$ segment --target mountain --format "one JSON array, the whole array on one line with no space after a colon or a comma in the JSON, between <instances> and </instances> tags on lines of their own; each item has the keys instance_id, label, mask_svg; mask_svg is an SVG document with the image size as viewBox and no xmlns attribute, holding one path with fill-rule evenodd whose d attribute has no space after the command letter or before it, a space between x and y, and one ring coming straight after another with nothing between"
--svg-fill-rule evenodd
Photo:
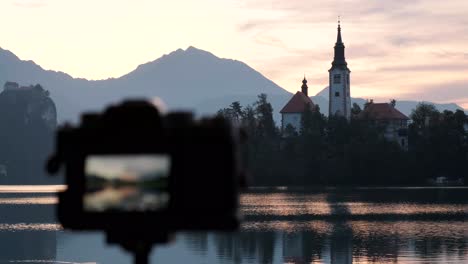
<instances>
[{"instance_id":1,"label":"mountain","mask_svg":"<svg viewBox=\"0 0 468 264\"><path fill-rule=\"evenodd\" d=\"M118 78L94 81L72 77L62 72L45 70L32 61L23 61L9 51L0 49L0 86L7 81L14 81L24 85L40 83L44 88L50 91L51 97L56 103L59 121L76 121L81 112L101 110L108 104L118 102L126 98L148 98L161 97L171 109L184 109L195 110L197 114L211 114L235 101L240 101L242 105L251 104L257 99L257 95L261 93L267 94L275 112L275 119L279 122L280 118L279 111L293 95L242 62L217 57L211 53L190 46L185 50L179 49L158 59L141 65L131 72ZM328 105L328 92L323 92L311 99L322 108L322 112L327 113ZM402 112L408 113L405 109L411 109L417 102L407 102ZM357 102L363 104L365 100L357 98Z\"/></svg>"},{"instance_id":2,"label":"mountain","mask_svg":"<svg viewBox=\"0 0 468 264\"><path fill-rule=\"evenodd\" d=\"M25 84L32 84L39 83L49 91L57 106L60 121L75 121L82 111L99 110L109 103L117 102L125 98L148 98L161 97L171 109L184 109L199 110L198 113L213 113L220 108L229 104L237 98L253 102L258 94L265 93L272 97L280 97L287 98L291 94L244 63L239 61L219 58L208 52L192 47L185 50L179 49L158 59L139 66L133 71L119 78L95 81L73 78L65 73L45 70L38 65L31 61L22 61L11 52L0 49L0 82L13 81ZM211 106L206 108L206 103Z\"/></svg>"}]
</instances>

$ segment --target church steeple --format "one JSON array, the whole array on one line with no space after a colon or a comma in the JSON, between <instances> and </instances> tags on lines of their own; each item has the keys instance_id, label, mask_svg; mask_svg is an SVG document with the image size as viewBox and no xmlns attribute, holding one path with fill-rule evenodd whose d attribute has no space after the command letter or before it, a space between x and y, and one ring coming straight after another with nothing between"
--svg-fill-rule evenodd
<instances>
[{"instance_id":1,"label":"church steeple","mask_svg":"<svg viewBox=\"0 0 468 264\"><path fill-rule=\"evenodd\" d=\"M338 20L337 40L334 49L334 59L332 63L332 68L338 67L341 68L345 68L347 67L347 63L345 59L345 47L343 41L342 42L341 29L340 20Z\"/></svg>"},{"instance_id":2,"label":"church steeple","mask_svg":"<svg viewBox=\"0 0 468 264\"><path fill-rule=\"evenodd\" d=\"M302 82L303 83L301 87L302 94L303 92L307 97L308 95L308 90L307 81L305 76L304 74L304 78Z\"/></svg>"},{"instance_id":3,"label":"church steeple","mask_svg":"<svg viewBox=\"0 0 468 264\"><path fill-rule=\"evenodd\" d=\"M350 120L351 115L350 78L350 71L347 65L345 57L345 47L342 40L340 20L338 20L337 37L334 49L334 57L331 68L329 71L329 116L340 116L344 117L348 120Z\"/></svg>"}]
</instances>

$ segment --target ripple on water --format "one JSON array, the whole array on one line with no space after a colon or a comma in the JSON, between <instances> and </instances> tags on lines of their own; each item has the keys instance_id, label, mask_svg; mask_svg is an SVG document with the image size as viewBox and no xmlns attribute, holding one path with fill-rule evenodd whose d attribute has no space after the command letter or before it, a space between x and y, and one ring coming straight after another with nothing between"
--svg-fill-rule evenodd
<instances>
[{"instance_id":1,"label":"ripple on water","mask_svg":"<svg viewBox=\"0 0 468 264\"><path fill-rule=\"evenodd\" d=\"M50 196L46 197L27 197L7 198L0 198L0 205L37 205L41 204L46 205L54 205L58 203L58 198L54 196Z\"/></svg>"},{"instance_id":2,"label":"ripple on water","mask_svg":"<svg viewBox=\"0 0 468 264\"><path fill-rule=\"evenodd\" d=\"M97 264L97 262L70 262L66 261L48 260L11 260L7 262L10 263L38 263L57 264Z\"/></svg>"},{"instance_id":3,"label":"ripple on water","mask_svg":"<svg viewBox=\"0 0 468 264\"><path fill-rule=\"evenodd\" d=\"M52 223L17 223L13 224L1 223L0 226L0 231L8 231L12 232L19 231L59 231L63 230L63 228L60 224Z\"/></svg>"},{"instance_id":4,"label":"ripple on water","mask_svg":"<svg viewBox=\"0 0 468 264\"><path fill-rule=\"evenodd\" d=\"M55 193L65 191L67 187L66 185L0 185L0 193Z\"/></svg>"}]
</instances>

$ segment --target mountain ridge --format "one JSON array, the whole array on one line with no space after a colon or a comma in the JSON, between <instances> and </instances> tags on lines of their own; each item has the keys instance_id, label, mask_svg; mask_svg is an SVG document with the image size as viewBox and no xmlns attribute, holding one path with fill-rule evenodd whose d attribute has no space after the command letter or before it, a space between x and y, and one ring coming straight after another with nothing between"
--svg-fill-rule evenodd
<instances>
[{"instance_id":1,"label":"mountain ridge","mask_svg":"<svg viewBox=\"0 0 468 264\"><path fill-rule=\"evenodd\" d=\"M218 57L210 52L190 46L186 50L178 49L151 61L139 65L133 70L117 78L112 78L97 80L90 80L83 78L75 78L70 75L60 71L46 70L33 61L26 61L19 58L12 52L0 48L0 86L7 81L13 81L25 85L39 83L46 89L50 91L51 95L57 106L60 121L76 121L81 112L102 110L106 105L120 101L126 98L148 98L161 97L168 105L170 110L183 108L193 110L200 114L211 114L237 100L243 105L252 104L256 99L258 94L266 93L269 97L274 109L276 122L280 120L279 110L291 98L292 94L242 61ZM313 96L312 100L321 106L322 112L326 114L328 108L324 107L328 102L327 98ZM362 104L362 98L355 99Z\"/></svg>"},{"instance_id":2,"label":"mountain ridge","mask_svg":"<svg viewBox=\"0 0 468 264\"><path fill-rule=\"evenodd\" d=\"M403 113L408 116L418 103L426 103L433 104L437 110L441 111L446 110L454 111L459 109L464 111L468 112L467 110L461 107L455 103L437 103L426 101L400 100L396 100L396 107ZM314 96L310 97L312 98L319 99L319 101L324 100L328 103L329 97L329 87L327 86L320 91ZM362 109L367 101L367 99L355 97L352 98L352 103L357 103Z\"/></svg>"}]
</instances>

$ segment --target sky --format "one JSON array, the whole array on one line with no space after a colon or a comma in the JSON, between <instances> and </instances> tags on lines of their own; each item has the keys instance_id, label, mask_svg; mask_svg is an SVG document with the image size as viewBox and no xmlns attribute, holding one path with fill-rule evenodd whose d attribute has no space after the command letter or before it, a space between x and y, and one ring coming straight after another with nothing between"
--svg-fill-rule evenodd
<instances>
[{"instance_id":1,"label":"sky","mask_svg":"<svg viewBox=\"0 0 468 264\"><path fill-rule=\"evenodd\" d=\"M343 40L346 47L346 55L351 74L351 92L353 97L372 98L376 101L413 99L440 102L455 102L468 109L468 8L468 0L441 1L437 0L332 0L326 1L296 0L292 1L278 0L170 0L0 0L0 47L11 51L24 60L32 60L46 69L62 71L76 77L91 79L104 79L121 76L133 70L139 65L158 58L177 49L192 46L209 51L217 56L243 61L282 87L292 92L299 90L304 73L309 81L310 94L316 93L328 85L328 72L333 56L333 47L336 40L337 17L341 15Z\"/></svg>"}]
</instances>

